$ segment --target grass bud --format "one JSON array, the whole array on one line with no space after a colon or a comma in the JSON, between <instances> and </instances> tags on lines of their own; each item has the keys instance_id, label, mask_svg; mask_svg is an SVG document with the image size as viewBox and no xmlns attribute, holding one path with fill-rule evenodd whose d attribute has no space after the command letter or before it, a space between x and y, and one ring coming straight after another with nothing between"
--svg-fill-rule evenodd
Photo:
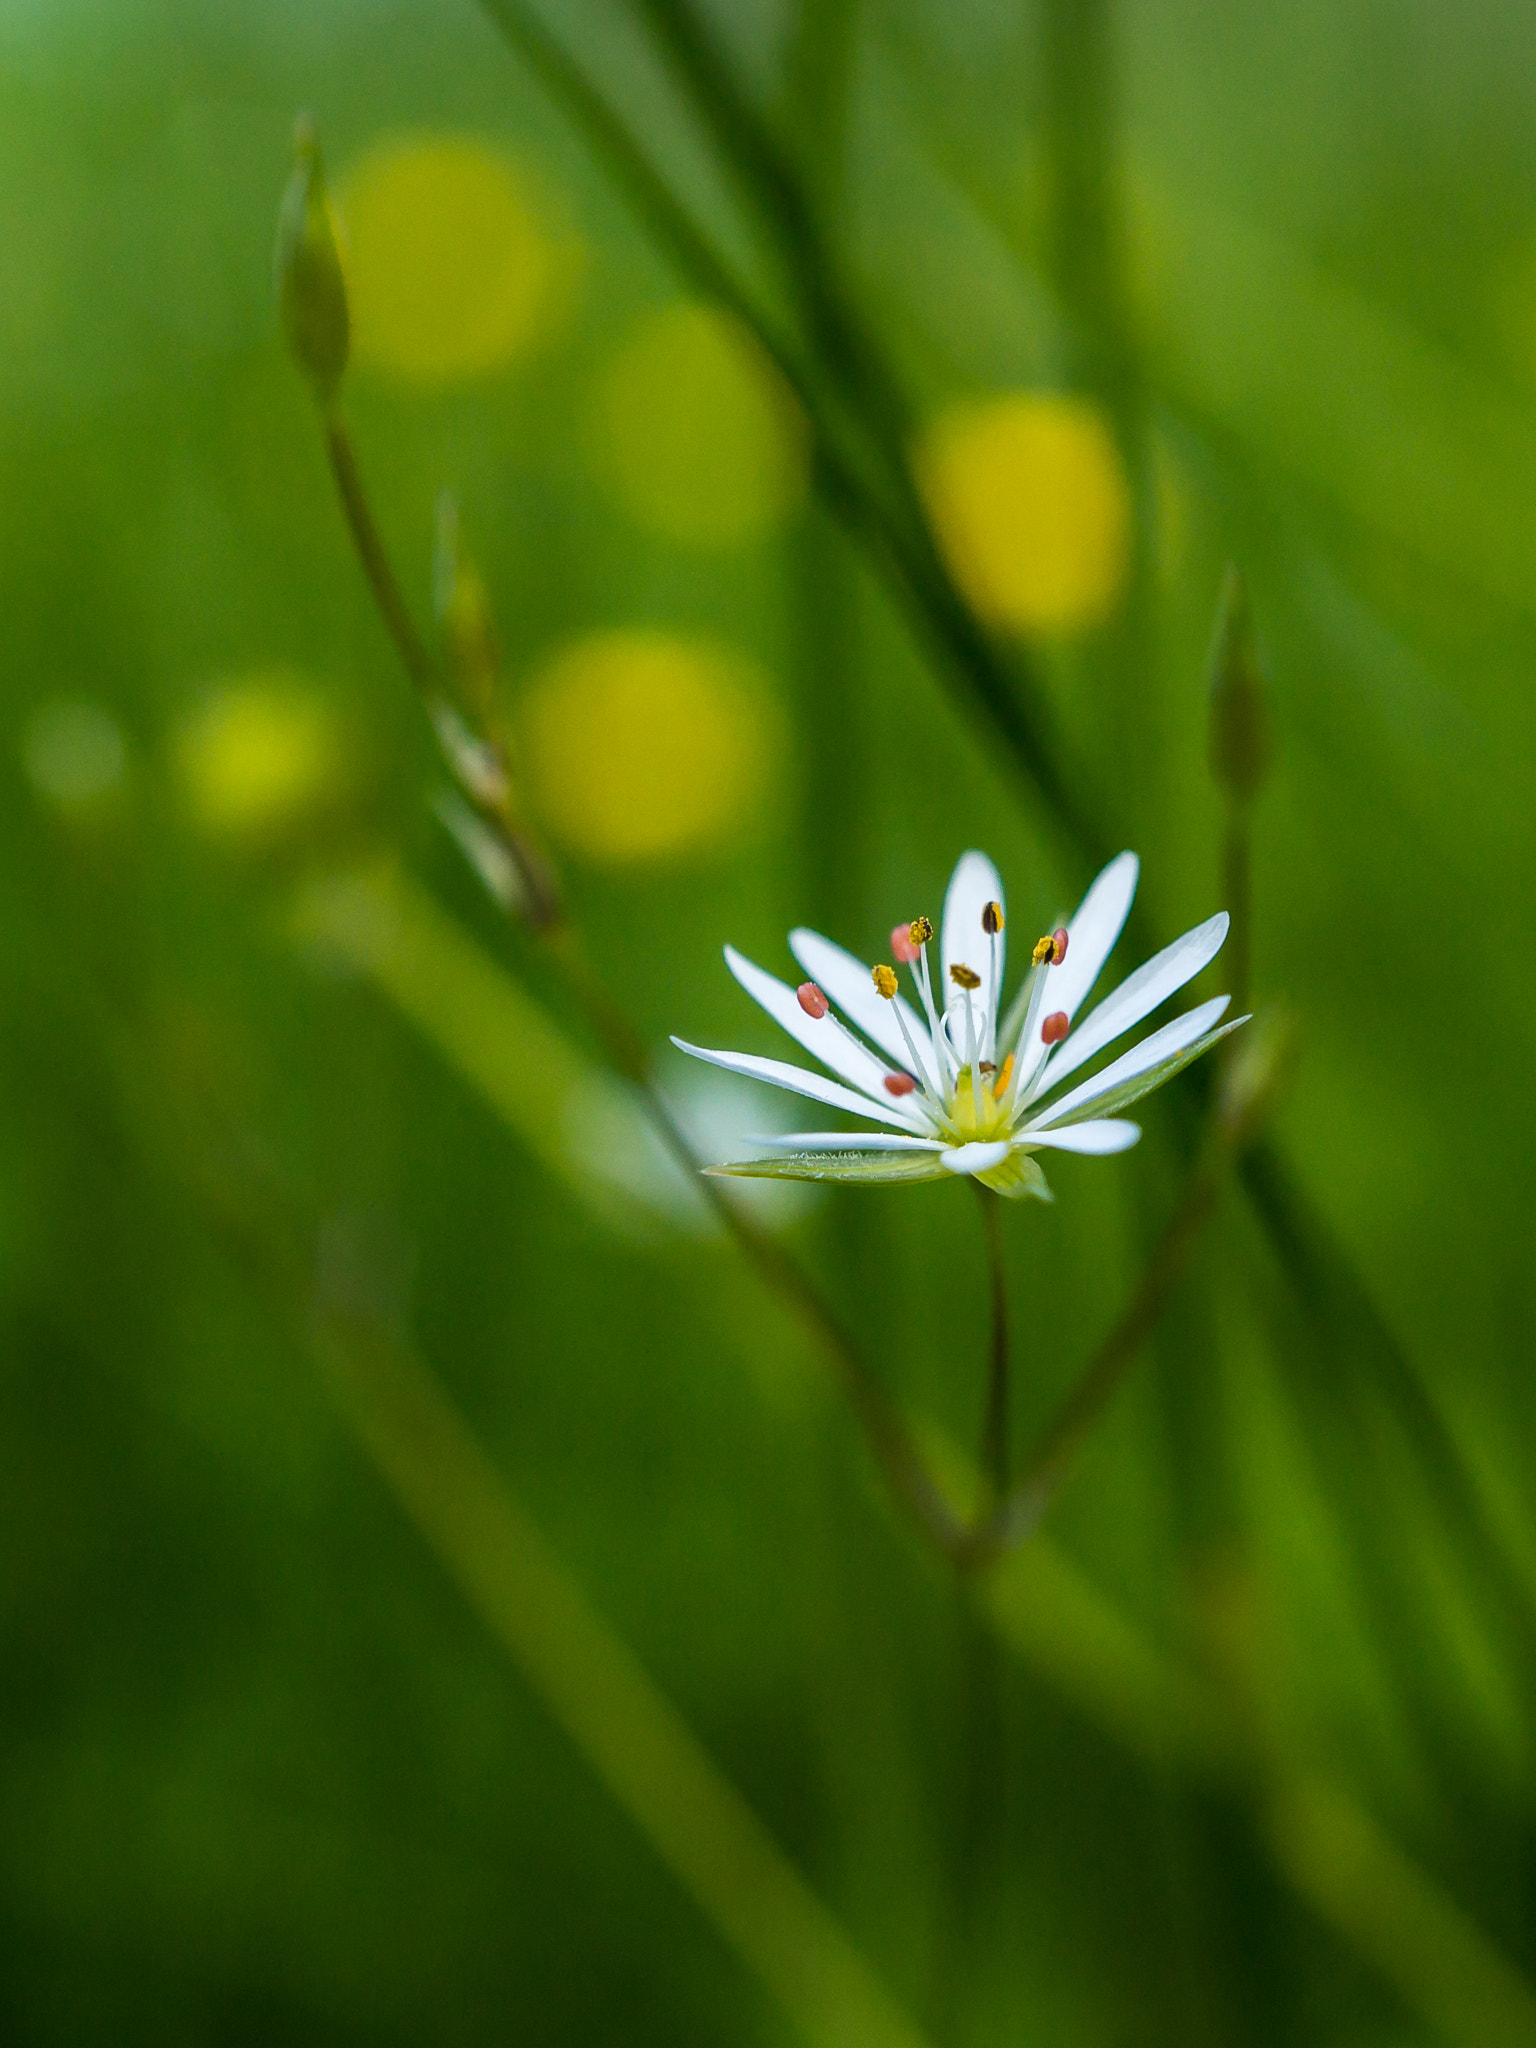
<instances>
[{"instance_id":1,"label":"grass bud","mask_svg":"<svg viewBox=\"0 0 1536 2048\"><path fill-rule=\"evenodd\" d=\"M275 278L281 320L290 351L310 381L322 405L329 406L335 399L348 363L351 337L347 290L333 214L326 190L319 147L311 120L302 116L294 131L294 165L280 210L275 256Z\"/></svg>"}]
</instances>

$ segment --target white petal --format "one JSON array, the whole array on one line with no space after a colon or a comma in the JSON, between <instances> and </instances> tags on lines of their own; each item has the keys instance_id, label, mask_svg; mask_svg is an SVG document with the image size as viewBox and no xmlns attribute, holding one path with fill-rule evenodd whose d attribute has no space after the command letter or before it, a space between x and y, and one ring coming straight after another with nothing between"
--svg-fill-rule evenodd
<instances>
[{"instance_id":1,"label":"white petal","mask_svg":"<svg viewBox=\"0 0 1536 2048\"><path fill-rule=\"evenodd\" d=\"M851 1114L912 1129L922 1127L892 1099L889 1110L874 1104L867 1098L821 1076L783 1062L757 1056L699 1048L674 1036L672 1042L679 1050L701 1060L847 1111Z\"/></svg>"},{"instance_id":2,"label":"white petal","mask_svg":"<svg viewBox=\"0 0 1536 2048\"><path fill-rule=\"evenodd\" d=\"M1032 1147L1041 1146L1084 1154L1105 1155L1121 1152L1133 1146L1141 1136L1140 1127L1132 1122L1115 1119L1100 1119L1071 1125L1059 1130L1044 1130L1030 1133L1021 1141Z\"/></svg>"},{"instance_id":3,"label":"white petal","mask_svg":"<svg viewBox=\"0 0 1536 2048\"><path fill-rule=\"evenodd\" d=\"M877 1101L890 1100L882 1087L887 1068L872 1054L852 1040L830 1015L815 1020L802 1009L795 990L727 945L724 951L725 962L738 982L787 1033L842 1079L874 1096Z\"/></svg>"},{"instance_id":4,"label":"white petal","mask_svg":"<svg viewBox=\"0 0 1536 2048\"><path fill-rule=\"evenodd\" d=\"M844 949L814 931L802 927L790 932L789 945L796 959L839 1009L904 1070L910 1070L912 1059L892 1012L900 1010L920 1055L931 1051L928 1027L901 995L888 1002L873 987L872 969ZM932 1069L927 1077L931 1083L938 1075Z\"/></svg>"},{"instance_id":5,"label":"white petal","mask_svg":"<svg viewBox=\"0 0 1536 2048\"><path fill-rule=\"evenodd\" d=\"M1066 960L1049 971L1045 1015L1064 1010L1071 1019L1090 991L1121 932L1135 894L1140 866L1136 854L1124 852L1109 863L1092 885L1067 927L1069 938Z\"/></svg>"},{"instance_id":6,"label":"white petal","mask_svg":"<svg viewBox=\"0 0 1536 2048\"><path fill-rule=\"evenodd\" d=\"M994 941L982 930L982 914L989 901L1004 902L1002 884L993 862L974 849L963 854L954 871L946 894L941 933L942 990L935 995L941 1012L954 992L949 969L958 962L969 967L982 978L975 998L990 1018L998 1015L998 996L1005 979L1005 933L996 936L997 976L994 988L991 963Z\"/></svg>"},{"instance_id":7,"label":"white petal","mask_svg":"<svg viewBox=\"0 0 1536 2048\"><path fill-rule=\"evenodd\" d=\"M1147 1015L1201 971L1218 953L1229 930L1229 916L1223 911L1182 935L1119 985L1051 1055L1035 1088L1038 1094L1055 1085Z\"/></svg>"},{"instance_id":8,"label":"white petal","mask_svg":"<svg viewBox=\"0 0 1536 2048\"><path fill-rule=\"evenodd\" d=\"M1100 1072L1043 1110L1038 1121L1039 1127L1051 1125L1124 1083L1142 1074L1192 1044L1221 1017L1231 999L1221 995L1161 1027ZM1019 1135L1033 1135L1034 1126Z\"/></svg>"},{"instance_id":9,"label":"white petal","mask_svg":"<svg viewBox=\"0 0 1536 2048\"><path fill-rule=\"evenodd\" d=\"M964 1176L984 1173L1002 1164L1013 1148L1009 1141L975 1142L953 1149L942 1151L940 1155L940 1165L952 1174Z\"/></svg>"},{"instance_id":10,"label":"white petal","mask_svg":"<svg viewBox=\"0 0 1536 2048\"><path fill-rule=\"evenodd\" d=\"M1038 1028L1045 1018L1062 1011L1070 1021L1086 996L1119 936L1135 893L1140 865L1135 854L1124 852L1107 865L1094 882L1068 925L1068 954L1061 965L1045 967L1037 1000L1033 988L1016 1049L1015 1100L1026 1103L1042 1091L1038 1078L1050 1055Z\"/></svg>"},{"instance_id":11,"label":"white petal","mask_svg":"<svg viewBox=\"0 0 1536 2048\"><path fill-rule=\"evenodd\" d=\"M750 1144L802 1150L919 1150L941 1151L945 1149L944 1141L884 1132L838 1133L807 1133L749 1135L743 1141Z\"/></svg>"}]
</instances>

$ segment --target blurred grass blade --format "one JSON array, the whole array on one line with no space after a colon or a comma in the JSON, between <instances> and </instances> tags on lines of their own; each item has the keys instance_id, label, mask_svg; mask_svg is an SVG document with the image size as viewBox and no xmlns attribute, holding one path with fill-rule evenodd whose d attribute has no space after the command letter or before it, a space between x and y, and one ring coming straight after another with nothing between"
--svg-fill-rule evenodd
<instances>
[{"instance_id":1,"label":"blurred grass blade","mask_svg":"<svg viewBox=\"0 0 1536 2048\"><path fill-rule=\"evenodd\" d=\"M323 1319L314 1340L329 1381L364 1445L415 1523L554 1717L691 1896L808 2039L822 2048L923 2048L923 2041L849 1940L630 1652L603 1622L546 1547L427 1366L375 1331Z\"/></svg>"},{"instance_id":2,"label":"blurred grass blade","mask_svg":"<svg viewBox=\"0 0 1536 2048\"><path fill-rule=\"evenodd\" d=\"M1240 1720L1221 1698L1159 1649L1044 1538L1006 1559L980 1593L983 1609L1008 1649L1105 1732L1150 1764L1179 1766L1260 1795L1259 1821L1277 1865L1292 1888L1452 2048L1527 2048L1536 2038L1536 1994L1476 1924L1383 1830L1347 1791L1279 1758L1254 1756Z\"/></svg>"},{"instance_id":3,"label":"blurred grass blade","mask_svg":"<svg viewBox=\"0 0 1536 2048\"><path fill-rule=\"evenodd\" d=\"M694 1185L664 1153L632 1092L583 1055L546 1015L420 887L393 866L382 864L309 884L295 908L294 929L300 940L367 977L488 1104L531 1153L611 1223L635 1226L649 1210L698 1228L707 1215Z\"/></svg>"},{"instance_id":4,"label":"blurred grass blade","mask_svg":"<svg viewBox=\"0 0 1536 2048\"><path fill-rule=\"evenodd\" d=\"M1402 1999L1455 2048L1528 2048L1536 2039L1536 1995L1481 1931L1440 1887L1391 1842L1343 1789L1309 1776L1285 1785L1273 1805L1270 1831L1278 1860L1297 1891L1394 1985Z\"/></svg>"},{"instance_id":5,"label":"blurred grass blade","mask_svg":"<svg viewBox=\"0 0 1536 2048\"><path fill-rule=\"evenodd\" d=\"M1144 168L1140 180L1141 239L1147 250L1143 296L1160 382L1199 411L1215 415L1267 461L1323 490L1376 531L1527 614L1536 608L1536 537L1528 515L1532 476L1536 474L1536 415L1380 305L1320 273L1299 250L1244 218L1161 184Z\"/></svg>"},{"instance_id":6,"label":"blurred grass blade","mask_svg":"<svg viewBox=\"0 0 1536 2048\"><path fill-rule=\"evenodd\" d=\"M1148 1762L1164 1765L1172 1761L1209 1771L1229 1754L1230 1738L1223 1733L1215 1701L1092 1586L1074 1563L1046 1536L1036 1534L1031 1543L1001 1560L978 1592L983 1608L1008 1648L1113 1739Z\"/></svg>"},{"instance_id":7,"label":"blurred grass blade","mask_svg":"<svg viewBox=\"0 0 1536 2048\"><path fill-rule=\"evenodd\" d=\"M1064 771L1044 697L1022 657L1004 658L959 593L943 561L911 476L906 447L889 430L900 399L879 347L851 319L840 281L823 261L820 247L785 237L791 251L812 257L817 275L800 286L808 305L833 319L834 371L790 343L760 304L737 282L635 136L575 62L518 0L481 0L492 19L588 136L623 191L689 280L718 297L752 329L804 408L816 440L815 476L830 509L868 555L899 609L980 724L1003 739L1007 760L1042 804L1045 816L1079 863L1097 868L1111 851L1109 838ZM717 106L706 121L726 148L736 132ZM866 414L875 388L888 394L873 428ZM863 472L871 451L882 481L874 486ZM862 447L852 455L845 420L853 425ZM795 223L809 218L795 193Z\"/></svg>"}]
</instances>

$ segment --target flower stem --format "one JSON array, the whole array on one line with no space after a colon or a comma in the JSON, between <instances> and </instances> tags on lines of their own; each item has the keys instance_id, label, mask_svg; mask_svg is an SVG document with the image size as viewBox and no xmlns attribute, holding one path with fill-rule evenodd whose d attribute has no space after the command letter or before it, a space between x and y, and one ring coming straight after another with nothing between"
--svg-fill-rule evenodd
<instances>
[{"instance_id":1,"label":"flower stem","mask_svg":"<svg viewBox=\"0 0 1536 2048\"><path fill-rule=\"evenodd\" d=\"M986 1397L981 1444L981 1470L987 1490L985 1514L994 1514L1006 1495L1008 1483L1009 1349L1007 1286L1001 1227L1001 1198L978 1181L975 1185L980 1202L989 1260L991 1308L991 1326Z\"/></svg>"},{"instance_id":2,"label":"flower stem","mask_svg":"<svg viewBox=\"0 0 1536 2048\"><path fill-rule=\"evenodd\" d=\"M1003 1503L985 1540L998 1551L1013 1547L1032 1534L1055 1499L1080 1448L1104 1412L1162 1314L1197 1237L1210 1214L1225 1171L1226 1159L1211 1149L1190 1175L1180 1200L1144 1268L1138 1286L1100 1350L1067 1397L1030 1454L1019 1484Z\"/></svg>"},{"instance_id":3,"label":"flower stem","mask_svg":"<svg viewBox=\"0 0 1536 2048\"><path fill-rule=\"evenodd\" d=\"M1105 1411L1162 1314L1233 1165L1258 1134L1287 1078L1292 1043L1284 1024L1258 1029L1241 1059L1231 1063L1215 1101L1204 1144L1174 1210L1147 1259L1137 1285L1122 1314L1030 1453L1021 1478L974 1535L965 1563L972 1570L984 1569L1034 1534L1055 1499L1079 1450Z\"/></svg>"}]
</instances>

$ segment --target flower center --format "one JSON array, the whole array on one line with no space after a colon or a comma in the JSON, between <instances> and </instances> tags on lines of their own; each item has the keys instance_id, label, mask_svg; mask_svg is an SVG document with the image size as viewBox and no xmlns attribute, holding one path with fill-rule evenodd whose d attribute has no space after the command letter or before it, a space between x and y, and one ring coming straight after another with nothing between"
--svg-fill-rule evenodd
<instances>
[{"instance_id":1,"label":"flower center","mask_svg":"<svg viewBox=\"0 0 1536 2048\"><path fill-rule=\"evenodd\" d=\"M948 1120L959 1142L983 1141L1006 1136L1010 1116L996 1093L997 1074L990 1063L981 1063L979 1070L980 1088L978 1094L971 1066L963 1067L955 1083L953 1101Z\"/></svg>"}]
</instances>

